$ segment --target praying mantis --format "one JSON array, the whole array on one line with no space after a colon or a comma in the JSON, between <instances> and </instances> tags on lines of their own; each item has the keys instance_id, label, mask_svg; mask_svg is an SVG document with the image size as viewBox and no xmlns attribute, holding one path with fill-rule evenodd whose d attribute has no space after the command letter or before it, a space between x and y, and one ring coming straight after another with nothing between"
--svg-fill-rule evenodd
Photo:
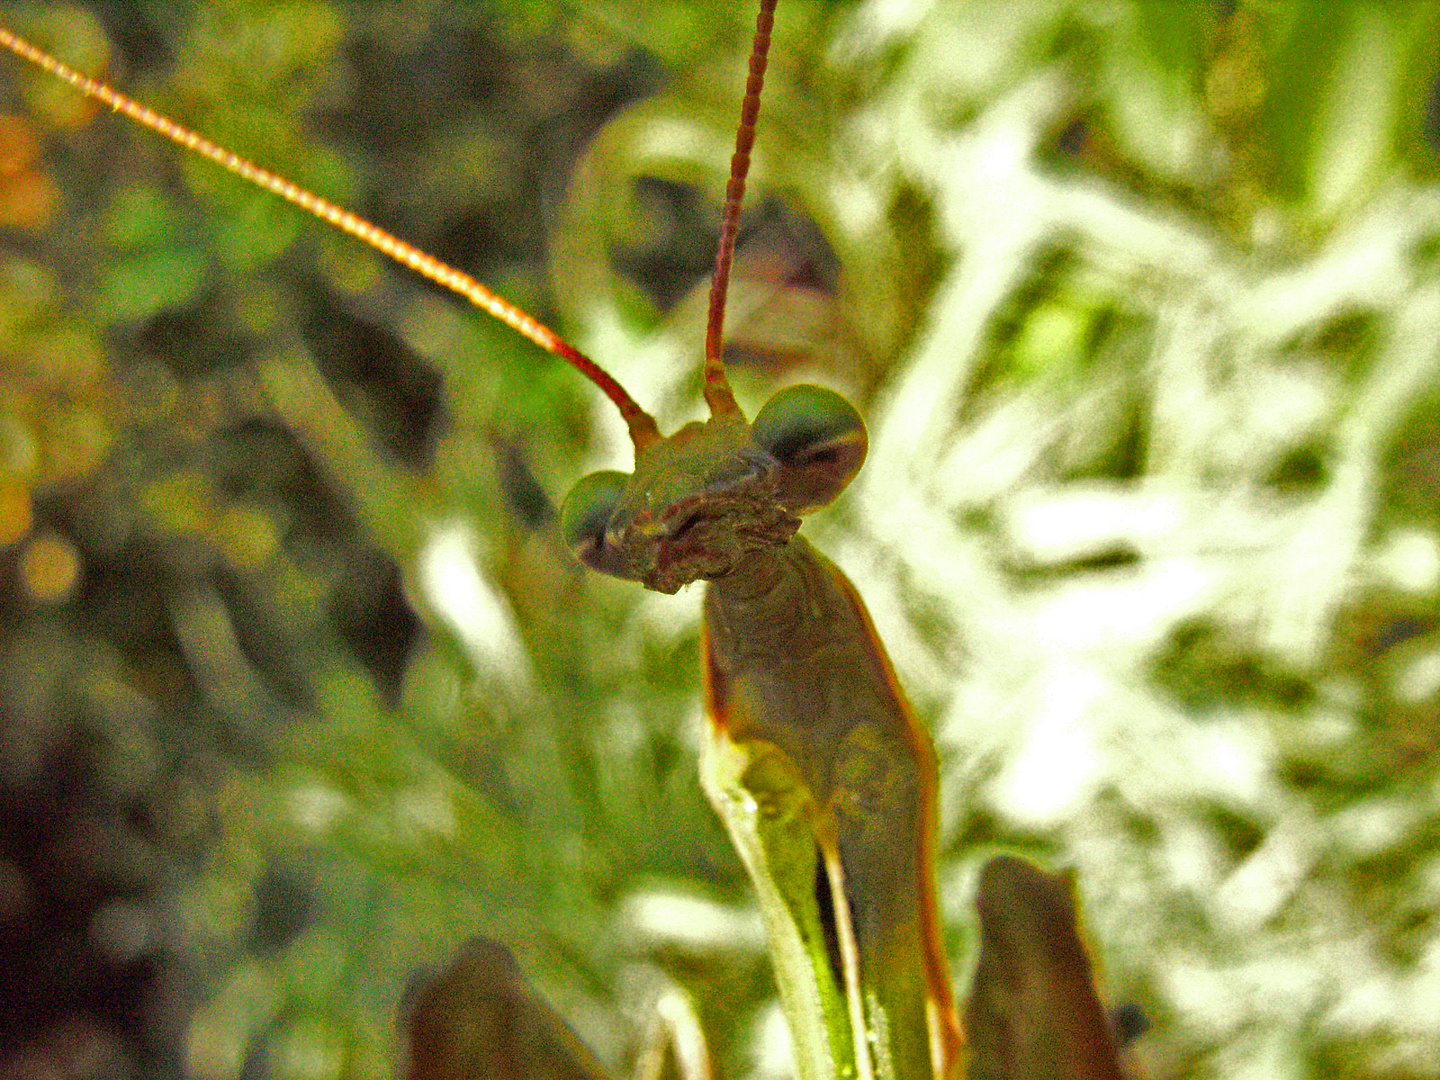
<instances>
[{"instance_id":1,"label":"praying mantis","mask_svg":"<svg viewBox=\"0 0 1440 1080\"><path fill-rule=\"evenodd\" d=\"M709 309L702 391L712 417L663 439L656 424L604 370L528 316L467 277L358 219L71 72L7 34L4 44L115 108L297 204L469 299L519 333L571 363L616 404L637 452L634 478L606 472L582 480L561 510L560 530L569 545L590 568L668 593L700 579L708 581L701 651L708 715L702 770L705 785L759 891L801 1077L955 1077L966 1066L940 928L935 871L937 768L933 746L908 706L862 602L842 572L796 535L800 516L833 500L860 467L866 452L865 429L855 409L831 391L802 386L783 390L748 423L739 409L724 370L721 341L729 270L760 99L775 1L763 0L758 24ZM1097 1061L1075 1076L1119 1076L1100 1012L1087 1000L1086 1030ZM1011 887L1005 897L1023 909L1026 891Z\"/></svg>"}]
</instances>

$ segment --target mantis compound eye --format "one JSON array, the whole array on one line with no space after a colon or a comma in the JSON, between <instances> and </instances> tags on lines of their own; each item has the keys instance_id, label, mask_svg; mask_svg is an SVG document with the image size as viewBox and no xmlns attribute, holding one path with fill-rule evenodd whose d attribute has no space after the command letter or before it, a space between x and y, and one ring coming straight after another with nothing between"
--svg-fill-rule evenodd
<instances>
[{"instance_id":1,"label":"mantis compound eye","mask_svg":"<svg viewBox=\"0 0 1440 1080\"><path fill-rule=\"evenodd\" d=\"M829 503L845 488L864 462L868 446L867 431L856 409L835 391L812 385L796 385L781 391L769 400L756 417L752 427L754 442L774 457L781 467L778 499L791 513L804 513Z\"/></svg>"},{"instance_id":2,"label":"mantis compound eye","mask_svg":"<svg viewBox=\"0 0 1440 1080\"><path fill-rule=\"evenodd\" d=\"M605 471L588 475L577 482L563 502L560 514L561 533L565 543L584 564L603 573L614 574L613 563L615 554L606 543L608 527L630 478L628 474L614 471Z\"/></svg>"}]
</instances>

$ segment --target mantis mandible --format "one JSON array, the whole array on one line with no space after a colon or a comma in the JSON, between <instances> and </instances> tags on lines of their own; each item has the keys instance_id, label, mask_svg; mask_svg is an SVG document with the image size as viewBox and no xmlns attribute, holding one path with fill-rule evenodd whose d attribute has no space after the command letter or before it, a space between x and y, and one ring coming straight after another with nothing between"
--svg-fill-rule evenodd
<instances>
[{"instance_id":1,"label":"mantis mandible","mask_svg":"<svg viewBox=\"0 0 1440 1080\"><path fill-rule=\"evenodd\" d=\"M594 569L669 594L697 580L707 581L702 649L708 725L703 773L707 793L729 828L760 894L802 1076L956 1077L963 1066L961 1037L942 945L935 878L937 764L933 744L910 710L863 604L843 573L796 534L803 515L837 498L864 461L867 435L857 411L833 391L802 385L779 392L750 423L735 402L722 361L721 336L730 268L759 108L775 0L762 0L725 208L708 316L702 389L712 417L663 438L655 421L597 364L470 276L92 80L5 31L0 42L103 103L325 220L462 296L582 372L615 404L627 426L636 452L635 474L600 473L582 480L565 502L560 528L581 561Z\"/></svg>"}]
</instances>

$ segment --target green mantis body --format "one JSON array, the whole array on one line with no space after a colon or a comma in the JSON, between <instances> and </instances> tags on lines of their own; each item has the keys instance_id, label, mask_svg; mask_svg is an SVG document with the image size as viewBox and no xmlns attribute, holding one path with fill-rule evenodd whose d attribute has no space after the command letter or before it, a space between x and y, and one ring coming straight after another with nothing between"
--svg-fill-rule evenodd
<instances>
[{"instance_id":1,"label":"green mantis body","mask_svg":"<svg viewBox=\"0 0 1440 1080\"><path fill-rule=\"evenodd\" d=\"M936 821L934 752L924 732L917 728L857 593L837 568L798 537L782 553L710 587L706 599L707 701L713 724L730 739L774 745L796 764L814 803L815 834L836 909L847 911L857 954L842 956L841 971L856 967L848 995L873 1001L889 1020L890 1054L898 1069L922 1075L933 1046L940 1046L939 1072L948 1072L960 1040L951 1015L947 966L939 945L933 864Z\"/></svg>"},{"instance_id":2,"label":"green mantis body","mask_svg":"<svg viewBox=\"0 0 1440 1080\"><path fill-rule=\"evenodd\" d=\"M773 796L764 781L746 777L748 766L768 758L794 770L800 810L810 831L747 860L754 880L781 873L794 883L778 903L764 902L771 939L791 935L809 956L807 987L781 981L804 1075L952 1075L958 1067L959 1035L939 933L934 870L937 768L933 745L910 711L860 598L840 570L795 535L801 515L833 500L861 467L867 446L863 422L843 397L817 387L798 386L779 393L747 424L728 386L719 352L728 271L763 78L774 0L762 1L712 290L705 367L705 395L713 417L664 439L630 422L637 455L634 476L606 473L585 480L566 501L561 528L583 563L666 593L698 579L707 579L702 652L712 744L730 743L748 760L728 787L712 757L703 765L708 791L743 853L746 829L727 812L732 798ZM818 1003L826 1037L800 1033ZM834 929L823 958L815 946L825 921Z\"/></svg>"},{"instance_id":3,"label":"green mantis body","mask_svg":"<svg viewBox=\"0 0 1440 1080\"><path fill-rule=\"evenodd\" d=\"M927 735L914 721L861 600L840 570L794 534L801 513L830 501L858 469L865 451L864 425L842 398L814 387L795 387L776 396L749 426L735 411L640 449L633 479L605 473L583 485L567 503L564 529L585 563L669 592L698 576L708 577L702 650L712 739L741 747L747 758L791 770L809 829L794 843L772 847L768 872L751 863L752 877L799 874L785 904L793 929L778 910L771 912L771 933L821 934L821 904L836 928L830 949L812 956L816 995L833 1009L846 1002L810 1067L820 1071L846 1060L868 1076L871 1053L908 1075L922 1075L933 1066L941 1075L951 1072L959 1042L944 957L939 948L934 873L936 758ZM715 764L706 767L713 802L736 830ZM775 795L762 777L734 777L738 797Z\"/></svg>"}]
</instances>

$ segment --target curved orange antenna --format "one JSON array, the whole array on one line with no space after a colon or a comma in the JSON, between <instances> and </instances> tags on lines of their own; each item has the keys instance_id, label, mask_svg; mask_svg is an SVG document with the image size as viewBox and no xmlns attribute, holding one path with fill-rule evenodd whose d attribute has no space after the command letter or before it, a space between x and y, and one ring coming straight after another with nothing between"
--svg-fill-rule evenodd
<instances>
[{"instance_id":1,"label":"curved orange antenna","mask_svg":"<svg viewBox=\"0 0 1440 1080\"><path fill-rule=\"evenodd\" d=\"M310 214L341 229L422 276L458 294L547 351L567 361L593 383L615 404L625 421L637 453L661 438L657 424L603 368L518 307L489 290L479 281L349 211L257 165L71 67L7 29L0 26L0 45L70 84L80 92L158 134L215 162L226 170L269 191Z\"/></svg>"},{"instance_id":2,"label":"curved orange antenna","mask_svg":"<svg viewBox=\"0 0 1440 1080\"><path fill-rule=\"evenodd\" d=\"M722 332L730 274L742 205L760 108L762 91L777 0L761 0L749 65L749 72L726 194L721 231L709 302L703 382L703 393L713 417L738 415L740 411L728 382L722 358Z\"/></svg>"}]
</instances>

